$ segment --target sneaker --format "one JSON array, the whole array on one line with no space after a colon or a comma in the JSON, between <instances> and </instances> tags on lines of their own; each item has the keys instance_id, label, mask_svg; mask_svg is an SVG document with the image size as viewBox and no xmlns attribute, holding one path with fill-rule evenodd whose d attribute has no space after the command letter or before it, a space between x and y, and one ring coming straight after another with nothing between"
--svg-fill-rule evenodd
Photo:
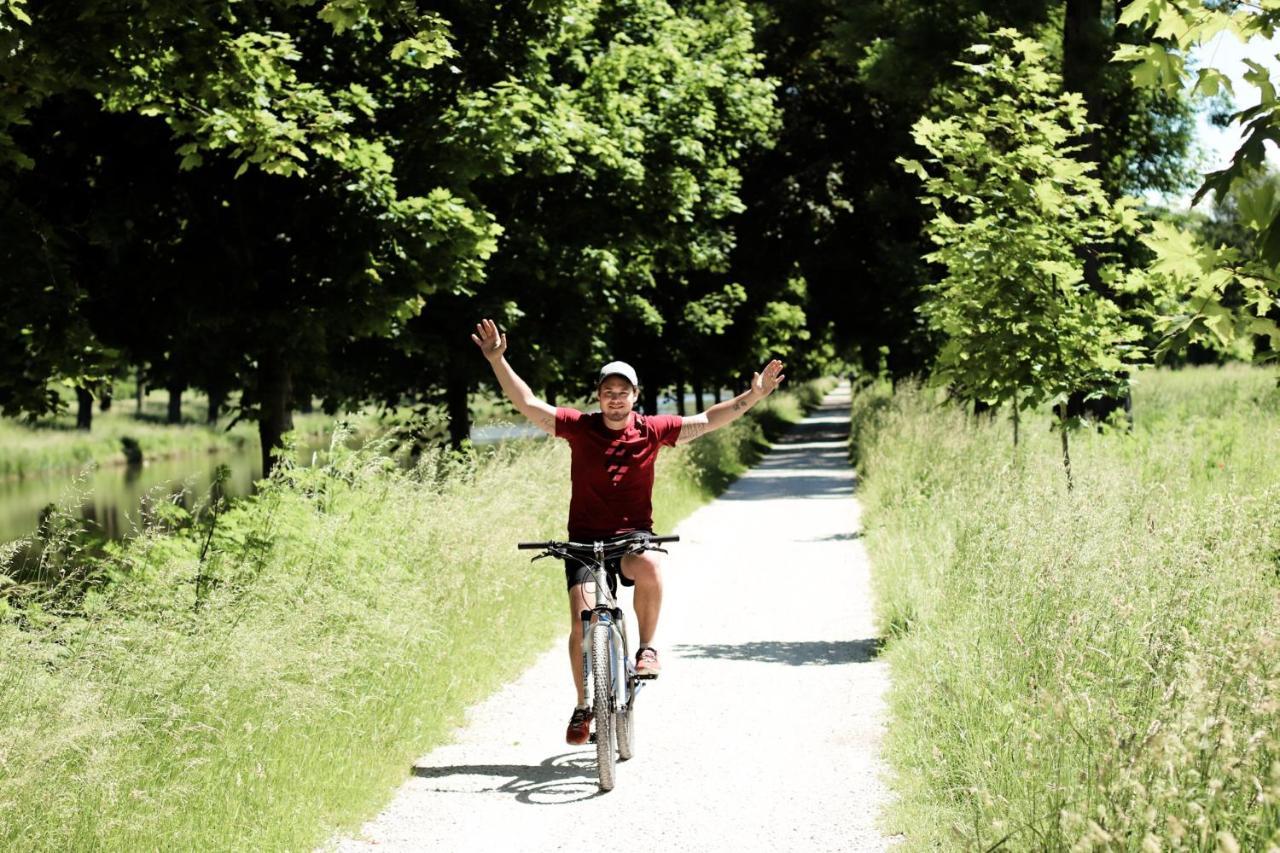
<instances>
[{"instance_id":1,"label":"sneaker","mask_svg":"<svg viewBox=\"0 0 1280 853\"><path fill-rule=\"evenodd\" d=\"M575 708L567 728L566 737L566 742L571 745L581 745L587 743L590 735L590 730L593 714L591 710L586 708Z\"/></svg>"},{"instance_id":2,"label":"sneaker","mask_svg":"<svg viewBox=\"0 0 1280 853\"><path fill-rule=\"evenodd\" d=\"M636 676L640 678L656 678L660 673L661 667L656 650L650 647L643 647L636 652Z\"/></svg>"}]
</instances>

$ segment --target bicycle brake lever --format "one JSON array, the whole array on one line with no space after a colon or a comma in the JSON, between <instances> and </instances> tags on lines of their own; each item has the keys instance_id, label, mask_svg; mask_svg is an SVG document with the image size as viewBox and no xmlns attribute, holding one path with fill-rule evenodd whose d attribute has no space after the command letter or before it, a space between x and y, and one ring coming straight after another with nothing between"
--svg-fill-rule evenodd
<instances>
[{"instance_id":1,"label":"bicycle brake lever","mask_svg":"<svg viewBox=\"0 0 1280 853\"><path fill-rule=\"evenodd\" d=\"M545 558L552 556L551 554L547 553L543 553L531 558L531 562L533 562Z\"/></svg>"}]
</instances>

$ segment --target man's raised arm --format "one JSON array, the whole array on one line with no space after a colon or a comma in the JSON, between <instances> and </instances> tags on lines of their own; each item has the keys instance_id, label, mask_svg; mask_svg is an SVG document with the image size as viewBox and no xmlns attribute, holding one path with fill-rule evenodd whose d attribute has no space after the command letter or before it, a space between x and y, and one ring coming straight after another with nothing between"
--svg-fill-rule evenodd
<instances>
[{"instance_id":1,"label":"man's raised arm","mask_svg":"<svg viewBox=\"0 0 1280 853\"><path fill-rule=\"evenodd\" d=\"M512 369L504 357L508 340L491 319L484 319L476 327L476 332L470 336L491 366L504 393L517 409L537 427L551 436L555 435L555 408L535 396L529 387Z\"/></svg>"},{"instance_id":2,"label":"man's raised arm","mask_svg":"<svg viewBox=\"0 0 1280 853\"><path fill-rule=\"evenodd\" d=\"M728 424L745 413L754 405L769 396L781 383L786 377L782 374L783 365L779 360L773 359L758 373L754 373L750 389L733 399L716 404L702 413L684 418L676 444L684 444Z\"/></svg>"}]
</instances>

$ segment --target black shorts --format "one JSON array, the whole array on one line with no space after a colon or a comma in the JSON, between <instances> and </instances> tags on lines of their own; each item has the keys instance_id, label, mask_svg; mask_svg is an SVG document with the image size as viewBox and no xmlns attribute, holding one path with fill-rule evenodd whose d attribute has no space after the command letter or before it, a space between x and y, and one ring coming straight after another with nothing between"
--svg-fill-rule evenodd
<instances>
[{"instance_id":1,"label":"black shorts","mask_svg":"<svg viewBox=\"0 0 1280 853\"><path fill-rule=\"evenodd\" d=\"M575 558L564 558L567 589L572 589L575 585L594 582L594 577L587 565ZM623 586L629 587L634 585L634 581L625 577L621 571L621 557L606 559L605 564L611 594L616 596L619 578ZM602 539L607 542L632 536L636 533L643 533L650 536L654 535L652 530L640 530Z\"/></svg>"}]
</instances>

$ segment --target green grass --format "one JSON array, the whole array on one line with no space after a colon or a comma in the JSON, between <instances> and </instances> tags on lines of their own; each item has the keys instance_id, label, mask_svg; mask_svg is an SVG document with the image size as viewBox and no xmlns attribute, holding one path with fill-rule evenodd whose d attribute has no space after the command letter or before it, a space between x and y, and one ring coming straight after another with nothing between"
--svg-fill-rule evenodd
<instances>
[{"instance_id":1,"label":"green grass","mask_svg":"<svg viewBox=\"0 0 1280 853\"><path fill-rule=\"evenodd\" d=\"M260 493L221 515L202 561L207 524L174 510L170 526L111 549L110 560L86 565L52 548L48 569L63 580L53 591L0 594L0 847L14 850L311 849L337 831L352 832L384 803L418 757L443 739L467 706L516 674L564 631L563 579L557 564L531 564L513 549L515 541L562 535L568 496L568 448L563 442L537 441L463 454L428 452L413 471L402 471L372 448L338 451L326 465L281 470ZM691 454L700 442L662 453L656 493L657 526L664 531L710 496L712 484L745 459ZM758 449L759 421L744 419L716 434L718 448ZM798 415L798 405L779 395L762 412L775 419Z\"/></svg>"},{"instance_id":2,"label":"green grass","mask_svg":"<svg viewBox=\"0 0 1280 853\"><path fill-rule=\"evenodd\" d=\"M1135 390L1135 432L1079 433L1072 438L1075 490L1067 492L1058 442L1045 417L1024 420L1022 445L1015 453L1007 419L978 419L915 388L868 389L854 401L855 439L880 619L893 674L887 751L900 797L888 820L908 837L905 849L1124 850L1265 850L1280 845L1280 461L1280 397L1273 372L1235 367L1143 374Z\"/></svg>"}]
</instances>

